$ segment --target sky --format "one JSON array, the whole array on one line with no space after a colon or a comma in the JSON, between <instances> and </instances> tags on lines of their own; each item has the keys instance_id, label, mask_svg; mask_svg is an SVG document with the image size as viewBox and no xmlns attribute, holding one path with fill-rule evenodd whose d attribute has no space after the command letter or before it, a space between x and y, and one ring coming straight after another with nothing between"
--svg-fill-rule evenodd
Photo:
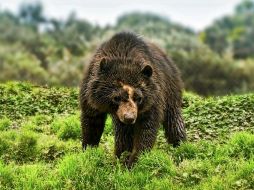
<instances>
[{"instance_id":1,"label":"sky","mask_svg":"<svg viewBox=\"0 0 254 190\"><path fill-rule=\"evenodd\" d=\"M116 23L117 17L127 13L135 11L146 12L150 12L158 14L168 18L173 21L192 28L197 31L199 31L210 25L214 20L226 15L232 14L236 5L243 0L43 0L39 1L44 5L44 13L46 16L61 19L66 19L71 12L75 11L78 18L83 18L95 24L103 26ZM23 2L28 3L37 1L35 0L0 0L0 10L9 10L17 12L19 5Z\"/></svg>"}]
</instances>

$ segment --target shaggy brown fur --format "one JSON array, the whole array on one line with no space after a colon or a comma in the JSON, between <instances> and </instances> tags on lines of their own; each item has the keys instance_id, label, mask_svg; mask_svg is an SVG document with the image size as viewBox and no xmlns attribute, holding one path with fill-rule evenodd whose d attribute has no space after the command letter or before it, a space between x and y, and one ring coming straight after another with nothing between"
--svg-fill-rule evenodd
<instances>
[{"instance_id":1,"label":"shaggy brown fur","mask_svg":"<svg viewBox=\"0 0 254 190\"><path fill-rule=\"evenodd\" d=\"M81 120L83 141L82 142L84 150L88 145L93 146L98 146L104 127L107 113L111 114L115 128L115 153L118 158L125 151L129 151L130 155L126 161L127 166L131 167L141 152L145 150L150 150L154 145L160 123L163 124L167 141L176 147L181 141L186 139L186 134L183 120L181 115L182 93L182 83L178 69L156 45L147 42L133 34L123 32L115 35L108 41L103 44L96 52L83 79L80 90Z\"/></svg>"}]
</instances>

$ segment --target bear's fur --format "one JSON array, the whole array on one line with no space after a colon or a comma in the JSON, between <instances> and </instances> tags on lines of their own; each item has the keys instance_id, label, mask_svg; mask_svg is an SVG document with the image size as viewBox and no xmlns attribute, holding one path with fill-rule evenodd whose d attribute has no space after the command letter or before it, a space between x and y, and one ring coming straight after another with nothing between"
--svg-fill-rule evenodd
<instances>
[{"instance_id":1,"label":"bear's fur","mask_svg":"<svg viewBox=\"0 0 254 190\"><path fill-rule=\"evenodd\" d=\"M80 88L81 123L82 129L82 145L84 149L88 146L98 146L104 127L107 114L111 114L115 129L115 155L119 158L124 151L129 151L130 155L126 161L127 166L131 167L141 152L152 148L155 142L159 126L162 124L165 130L165 135L168 142L176 146L182 141L186 139L186 134L183 120L181 115L182 95L182 81L178 70L169 58L155 45L146 41L132 33L123 32L115 35L109 40L101 45L94 55L86 72Z\"/></svg>"}]
</instances>

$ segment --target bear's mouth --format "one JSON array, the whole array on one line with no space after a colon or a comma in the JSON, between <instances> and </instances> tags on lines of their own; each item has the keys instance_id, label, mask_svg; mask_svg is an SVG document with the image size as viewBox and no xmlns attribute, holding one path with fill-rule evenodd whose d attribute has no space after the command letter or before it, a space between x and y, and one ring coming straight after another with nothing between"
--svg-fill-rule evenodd
<instances>
[{"instance_id":1,"label":"bear's mouth","mask_svg":"<svg viewBox=\"0 0 254 190\"><path fill-rule=\"evenodd\" d=\"M127 124L134 124L136 122L137 116L138 115L137 112L138 111L137 108L136 104L132 103L132 104L129 102L124 102L120 104L116 113L117 116L122 123Z\"/></svg>"},{"instance_id":2,"label":"bear's mouth","mask_svg":"<svg viewBox=\"0 0 254 190\"><path fill-rule=\"evenodd\" d=\"M136 120L136 116L135 118L134 114L133 114L128 113L124 115L123 118L119 118L122 123L127 124L135 124Z\"/></svg>"}]
</instances>

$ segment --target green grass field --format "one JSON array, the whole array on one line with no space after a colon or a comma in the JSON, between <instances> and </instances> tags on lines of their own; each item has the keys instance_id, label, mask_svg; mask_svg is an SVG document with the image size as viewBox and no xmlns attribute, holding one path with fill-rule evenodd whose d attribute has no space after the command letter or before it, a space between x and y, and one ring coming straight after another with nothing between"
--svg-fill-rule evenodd
<instances>
[{"instance_id":1,"label":"green grass field","mask_svg":"<svg viewBox=\"0 0 254 190\"><path fill-rule=\"evenodd\" d=\"M0 189L88 189L179 189L254 189L254 94L220 97L203 98L190 93L184 93L184 105L183 114L185 119L188 137L188 141L176 149L166 143L162 131L160 129L156 145L151 152L143 154L132 170L127 170L120 161L115 159L113 154L114 140L113 131L110 118L108 118L105 130L99 148L89 148L83 153L81 149L78 98L78 89L38 87L23 83L0 84Z\"/></svg>"}]
</instances>

